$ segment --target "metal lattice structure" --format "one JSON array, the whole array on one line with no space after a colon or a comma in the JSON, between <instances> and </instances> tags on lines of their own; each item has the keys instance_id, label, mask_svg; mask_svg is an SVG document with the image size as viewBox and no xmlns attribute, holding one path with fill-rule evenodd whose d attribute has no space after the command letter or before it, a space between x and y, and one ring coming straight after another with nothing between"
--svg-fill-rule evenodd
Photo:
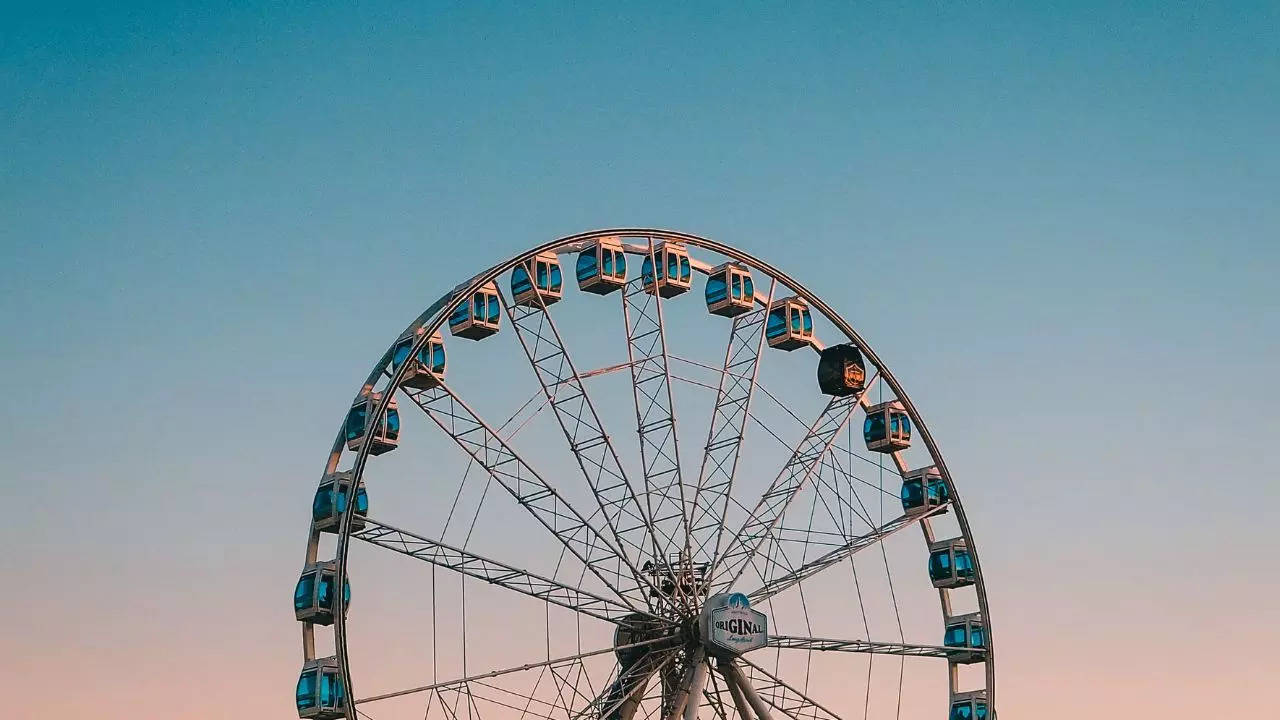
<instances>
[{"instance_id":1,"label":"metal lattice structure","mask_svg":"<svg viewBox=\"0 0 1280 720\"><path fill-rule=\"evenodd\" d=\"M304 664L296 692L300 718L492 720L844 720L891 717L995 718L995 661L986 591L970 527L950 473L916 408L892 373L845 319L792 278L758 258L708 238L666 230L614 228L568 236L534 247L459 284L416 318L374 365L342 424L314 499L304 567L293 601L302 628ZM356 564L370 568L357 586L348 572Z\"/></svg>"}]
</instances>

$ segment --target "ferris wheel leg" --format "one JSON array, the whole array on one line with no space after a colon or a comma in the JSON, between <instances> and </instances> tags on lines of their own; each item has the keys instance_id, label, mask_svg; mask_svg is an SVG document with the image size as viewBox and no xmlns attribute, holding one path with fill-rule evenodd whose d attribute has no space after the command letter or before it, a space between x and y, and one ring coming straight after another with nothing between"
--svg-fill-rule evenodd
<instances>
[{"instance_id":1,"label":"ferris wheel leg","mask_svg":"<svg viewBox=\"0 0 1280 720\"><path fill-rule=\"evenodd\" d=\"M672 699L666 720L680 720L689 702L695 680L699 674L699 669L704 667L705 652L699 647L691 657L689 666L682 679L678 690ZM694 704L694 714L696 718L696 704ZM705 682L705 672L701 676Z\"/></svg>"},{"instance_id":2,"label":"ferris wheel leg","mask_svg":"<svg viewBox=\"0 0 1280 720\"><path fill-rule=\"evenodd\" d=\"M707 678L707 662L704 655L701 652L693 669L693 675L688 698L685 705L683 714L684 720L697 720L698 710L701 704Z\"/></svg>"},{"instance_id":3,"label":"ferris wheel leg","mask_svg":"<svg viewBox=\"0 0 1280 720\"><path fill-rule=\"evenodd\" d=\"M729 679L728 674L722 669L722 674L725 678L726 686L730 694L735 707L741 720L752 720L752 714L749 709L748 704L742 691L735 682Z\"/></svg>"},{"instance_id":4,"label":"ferris wheel leg","mask_svg":"<svg viewBox=\"0 0 1280 720\"><path fill-rule=\"evenodd\" d=\"M725 679L740 715L748 720L752 716L747 713L743 702L751 707L757 720L772 720L772 716L766 705L756 692L738 666L730 662L722 662L717 665Z\"/></svg>"},{"instance_id":5,"label":"ferris wheel leg","mask_svg":"<svg viewBox=\"0 0 1280 720\"><path fill-rule=\"evenodd\" d=\"M616 716L617 720L633 720L642 700L649 683L649 677L648 675L638 682L635 688L619 707Z\"/></svg>"}]
</instances>

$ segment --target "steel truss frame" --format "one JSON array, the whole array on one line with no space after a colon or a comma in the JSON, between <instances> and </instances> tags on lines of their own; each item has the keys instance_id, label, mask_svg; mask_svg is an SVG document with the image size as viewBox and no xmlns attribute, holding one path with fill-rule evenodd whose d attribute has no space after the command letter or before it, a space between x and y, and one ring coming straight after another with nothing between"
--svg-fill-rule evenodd
<instances>
[{"instance_id":1,"label":"steel truss frame","mask_svg":"<svg viewBox=\"0 0 1280 720\"><path fill-rule=\"evenodd\" d=\"M775 527L780 523L787 508L817 468L838 434L842 430L857 407L860 394L832 398L801 441L797 445L792 455L775 480L765 492L745 523L713 566L711 584L713 592L719 592L731 587L741 576Z\"/></svg>"},{"instance_id":2,"label":"steel truss frame","mask_svg":"<svg viewBox=\"0 0 1280 720\"><path fill-rule=\"evenodd\" d=\"M630 368L648 494L643 502L627 487L643 518L627 513L626 493L606 470L611 458L600 454L598 464L583 460L584 475L596 477L604 491L599 511L586 518L569 504L492 429L446 387L414 392L399 387L404 368L389 370L394 343L374 367L360 393L371 392L382 380L413 398L453 440L563 544L566 551L618 596L616 600L542 577L378 523L367 524L364 533L352 531L355 504L350 496L338 532L335 582L345 582L351 537L370 541L426 561L594 617L617 623L624 609L644 613L650 584L631 558L640 542L623 542L619 535L637 534L636 520L645 519L656 556L678 547L689 560L708 543L693 538L712 529L703 518L713 513L721 482L731 490L737 445L741 445L752 392L740 385L745 373L731 364L739 322L736 318L718 388L716 407L692 506L684 496L661 301L633 280L622 292ZM653 257L655 241L668 241L717 253L789 288L854 344L901 403L950 492L950 503L973 560L979 609L988 620L985 685L991 717L995 720L994 645L981 566L968 521L948 470L921 416L892 374L859 335L823 301L775 267L724 244L702 237L666 230L622 228L573 235L540 245L459 285L426 310L400 337L417 336L409 352L413 357L444 322L455 303L540 252L573 253L606 236L643 239L644 244L625 245L626 253ZM772 542L781 553L785 528L779 527L787 506L818 468L857 405L865 405L864 397L832 400L757 506L760 510L735 534L750 541L751 551L733 545L714 554L716 588L730 587L758 558L760 546ZM753 592L766 599L914 523L930 539L929 513L897 518L829 549L825 555L793 566L786 558L766 557L765 584ZM761 698L788 717L839 719L825 708L745 658L739 658L761 685L759 694L746 682L739 688L742 701ZM631 699L646 695L641 683L680 660L684 651L651 652L624 673L623 697L605 707L601 696L569 720L613 716ZM773 648L929 655L926 645L779 636ZM344 607L334 613L335 646L346 696L353 699ZM581 388L581 377L562 353L569 373L546 374L549 400L572 402L573 386ZM358 485L371 452L372 438L367 437L353 457L351 492ZM334 473L346 447L340 428L324 470ZM314 657L314 627L303 623L304 658ZM562 419L595 416L582 389L583 412L566 411ZM306 561L317 559L319 532L312 527ZM714 677L707 701L725 716ZM384 391L371 416L384 414L393 393ZM540 380L539 361L548 359L534 349L528 356ZM660 656L663 662L646 675L637 670ZM459 694L482 679L442 689ZM907 469L899 453L891 456L899 475ZM595 417L595 433L586 437L608 438ZM758 345L750 366L753 379L762 345ZM607 448L620 476L625 477L615 452ZM522 315L521 322L540 312L549 320L544 307ZM939 591L945 614L950 607L946 591ZM734 683L725 684L740 711ZM604 532L592 522L602 515L607 526ZM354 718L358 701L353 701L347 716ZM724 449L722 463L709 456ZM571 388L568 395L560 395L561 383ZM580 657L556 668L583 663ZM655 511L650 494L660 499ZM756 720L770 720L765 710Z\"/></svg>"},{"instance_id":3,"label":"steel truss frame","mask_svg":"<svg viewBox=\"0 0 1280 720\"><path fill-rule=\"evenodd\" d=\"M932 508L929 512L903 515L868 533L853 537L840 546L815 559L803 564L784 575L771 578L763 585L748 594L753 603L759 603L821 572L827 568L842 562L861 550L874 545L900 530L915 524L924 518L943 512L944 506Z\"/></svg>"},{"instance_id":4,"label":"steel truss frame","mask_svg":"<svg viewBox=\"0 0 1280 720\"><path fill-rule=\"evenodd\" d=\"M869 641L865 640L847 640L780 635L769 637L769 647L788 649L823 651L833 651L923 657L945 658L952 649L943 646Z\"/></svg>"},{"instance_id":5,"label":"steel truss frame","mask_svg":"<svg viewBox=\"0 0 1280 720\"><path fill-rule=\"evenodd\" d=\"M599 511L631 569L646 552L646 546L657 547L654 531L623 467L610 437L606 432L551 315L539 294L535 306L514 305L500 292L500 297L523 349L583 476L597 500ZM651 576L634 573L637 586L653 587ZM647 592L643 600L651 610L654 606L652 592Z\"/></svg>"},{"instance_id":6,"label":"steel truss frame","mask_svg":"<svg viewBox=\"0 0 1280 720\"><path fill-rule=\"evenodd\" d=\"M621 294L641 461L646 493L648 523L654 543L654 563L668 569L667 578L672 584L671 602L683 606L691 605L666 558L688 546L688 531L675 411L662 309L662 298L658 290L658 266L653 239L649 237L646 252L654 274L653 291L646 290L643 277L629 281ZM675 608L669 605L667 610L672 613ZM682 564L688 556L681 555Z\"/></svg>"},{"instance_id":7,"label":"steel truss frame","mask_svg":"<svg viewBox=\"0 0 1280 720\"><path fill-rule=\"evenodd\" d=\"M620 648L611 646L557 658L527 663L507 668L475 674L464 677L380 694L363 698L358 702L373 702L413 694L451 689L464 686L468 684L543 667L567 666L581 661L587 658L616 652ZM654 649L645 655L664 658L671 651L661 646L670 644L669 638L658 638L623 646L623 648L636 648L648 646Z\"/></svg>"},{"instance_id":8,"label":"steel truss frame","mask_svg":"<svg viewBox=\"0 0 1280 720\"><path fill-rule=\"evenodd\" d=\"M402 391L519 503L524 507L592 573L634 611L641 611L634 599L645 597L640 572L615 546L526 462L491 426L486 423L447 386L443 383L430 390ZM636 585L619 587L619 580L629 576L634 579Z\"/></svg>"},{"instance_id":9,"label":"steel truss frame","mask_svg":"<svg viewBox=\"0 0 1280 720\"><path fill-rule=\"evenodd\" d=\"M367 519L365 528L352 533L356 539L406 555L452 571L602 620L613 623L635 613L634 609L619 602L495 560L371 519Z\"/></svg>"},{"instance_id":10,"label":"steel truss frame","mask_svg":"<svg viewBox=\"0 0 1280 720\"><path fill-rule=\"evenodd\" d=\"M694 562L712 565L718 556L724 528L723 520L738 467L738 463L757 380L759 363L766 344L765 333L768 309L778 283L772 280L764 306L733 318L698 481L691 506L689 526L690 554Z\"/></svg>"}]
</instances>

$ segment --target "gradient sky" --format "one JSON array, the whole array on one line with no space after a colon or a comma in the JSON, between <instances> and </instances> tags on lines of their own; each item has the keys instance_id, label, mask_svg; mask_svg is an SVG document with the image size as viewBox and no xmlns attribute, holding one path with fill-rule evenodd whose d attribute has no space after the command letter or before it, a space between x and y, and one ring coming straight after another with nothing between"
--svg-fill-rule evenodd
<instances>
[{"instance_id":1,"label":"gradient sky","mask_svg":"<svg viewBox=\"0 0 1280 720\"><path fill-rule=\"evenodd\" d=\"M1280 344L1280 6L1275 3L918 3L848 7L845 3L645 5L369 3L357 9L318 3L93 5L0 8L0 380L4 502L1 676L14 718L291 717L300 643L287 601L303 550L310 493L346 403L383 347L440 292L505 255L559 235L600 226L643 225L684 229L735 244L789 271L850 316L910 390L950 462L981 545L1000 647L1001 715L1010 719L1271 717L1275 707L1280 482L1275 471Z\"/></svg>"}]
</instances>

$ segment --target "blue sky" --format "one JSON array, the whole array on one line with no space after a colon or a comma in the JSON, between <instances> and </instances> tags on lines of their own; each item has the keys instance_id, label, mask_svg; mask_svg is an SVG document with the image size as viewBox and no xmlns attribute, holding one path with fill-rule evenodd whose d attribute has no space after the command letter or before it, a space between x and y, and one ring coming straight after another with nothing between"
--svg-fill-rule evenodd
<instances>
[{"instance_id":1,"label":"blue sky","mask_svg":"<svg viewBox=\"0 0 1280 720\"><path fill-rule=\"evenodd\" d=\"M107 648L138 647L130 661L162 683L173 663L232 662L253 650L263 672L243 679L247 709L285 715L297 656L296 632L284 602L301 554L310 489L348 398L393 336L445 289L504 256L555 236L600 226L643 225L684 229L738 245L793 273L848 316L906 384L948 457L981 539L1007 671L1001 670L1007 713L1053 717L1041 704L1083 686L1114 708L1220 713L1261 711L1260 678L1279 669L1267 646L1280 640L1263 611L1274 600L1277 485L1273 467L1280 354L1280 208L1280 6L1267 3L978 3L895 5L731 3L584 7L567 4L332 4L71 6L0 9L0 354L5 498L18 512L1 531L12 586L0 606L16 622L17 677L35 682ZM81 711L72 698L20 698L18 715L51 716ZM85 610L73 593L88 581L111 595L111 606ZM186 697L182 717L222 717ZM1155 692L1172 684L1190 688L1178 703ZM1195 658L1171 660L1190 642Z\"/></svg>"}]
</instances>

